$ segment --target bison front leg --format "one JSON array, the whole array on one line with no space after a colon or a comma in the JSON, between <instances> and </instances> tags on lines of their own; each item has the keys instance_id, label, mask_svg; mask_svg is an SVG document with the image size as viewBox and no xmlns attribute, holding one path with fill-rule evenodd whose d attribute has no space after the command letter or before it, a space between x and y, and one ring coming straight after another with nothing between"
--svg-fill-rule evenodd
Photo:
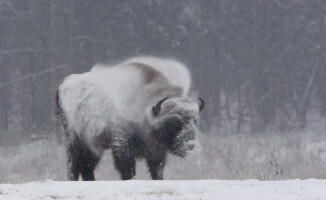
<instances>
[{"instance_id":1,"label":"bison front leg","mask_svg":"<svg viewBox=\"0 0 326 200\"><path fill-rule=\"evenodd\" d=\"M154 180L163 180L163 171L165 164L165 158L149 158L148 160L147 158L147 163L151 177Z\"/></svg>"},{"instance_id":2,"label":"bison front leg","mask_svg":"<svg viewBox=\"0 0 326 200\"><path fill-rule=\"evenodd\" d=\"M117 152L113 150L114 161L115 167L119 172L122 180L128 180L132 179L135 175L136 174L135 169L135 159L129 155L118 153Z\"/></svg>"}]
</instances>

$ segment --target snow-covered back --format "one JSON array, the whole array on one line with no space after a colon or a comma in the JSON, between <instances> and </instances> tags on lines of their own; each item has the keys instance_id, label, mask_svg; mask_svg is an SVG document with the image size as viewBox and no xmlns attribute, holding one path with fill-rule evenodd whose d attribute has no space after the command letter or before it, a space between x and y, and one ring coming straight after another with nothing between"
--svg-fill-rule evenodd
<instances>
[{"instance_id":1,"label":"snow-covered back","mask_svg":"<svg viewBox=\"0 0 326 200\"><path fill-rule=\"evenodd\" d=\"M189 91L191 84L191 77L190 73L186 67L186 66L177 61L170 59L160 59L152 57L136 57L131 59L126 62L127 63L143 63L153 67L154 68L164 74L172 84L183 89L183 95L187 95Z\"/></svg>"},{"instance_id":2,"label":"snow-covered back","mask_svg":"<svg viewBox=\"0 0 326 200\"><path fill-rule=\"evenodd\" d=\"M326 199L326 180L309 180L268 181L247 180L243 181L202 180L196 181L142 181L138 180L126 181L108 181L86 182L56 182L52 181L38 182L33 182L21 184L6 184L0 185L0 200L51 200L55 199L76 200L94 200L109 199L120 200L125 199L150 200L154 199L183 200L200 200L266 200L322 200Z\"/></svg>"},{"instance_id":3,"label":"snow-covered back","mask_svg":"<svg viewBox=\"0 0 326 200\"><path fill-rule=\"evenodd\" d=\"M164 97L172 97L177 96L182 97L186 97L190 87L191 79L190 74L186 67L177 61L166 59L161 59L150 57L137 57L126 61L121 64L114 66L108 66L103 64L94 66L89 72L78 74L74 74L67 77L59 87L61 102L70 125L78 132L85 132L93 134L99 134L110 123L116 124L121 121L142 121L149 112L151 107Z\"/></svg>"}]
</instances>

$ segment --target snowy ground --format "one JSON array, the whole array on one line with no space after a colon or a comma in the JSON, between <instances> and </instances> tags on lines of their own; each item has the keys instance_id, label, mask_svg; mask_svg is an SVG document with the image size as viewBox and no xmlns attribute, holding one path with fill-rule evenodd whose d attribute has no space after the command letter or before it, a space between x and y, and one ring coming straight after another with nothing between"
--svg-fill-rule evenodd
<instances>
[{"instance_id":1,"label":"snowy ground","mask_svg":"<svg viewBox=\"0 0 326 200\"><path fill-rule=\"evenodd\" d=\"M326 135L323 130L326 130L326 122L325 126L310 130L306 132L270 133L272 134L232 134L220 135L211 133L210 135L202 134L200 137L202 148L201 152L195 152L184 159L171 155L168 156L166 167L164 170L164 179L169 180L194 180L207 179L238 180L250 179L269 180L304 179L326 179ZM63 144L58 145L55 141L44 140L17 146L0 146L0 183L15 183L44 180L48 179L58 181L66 181L65 149ZM111 151L106 151L100 163L95 172L97 180L119 180L120 176L114 168ZM145 180L150 179L144 160L137 162L137 169L136 180Z\"/></svg>"},{"instance_id":2,"label":"snowy ground","mask_svg":"<svg viewBox=\"0 0 326 200\"><path fill-rule=\"evenodd\" d=\"M260 200L283 200L321 200L326 199L326 180L309 179L309 180L266 181L249 180L241 181L206 180L188 181L147 181L143 180L121 181L74 182L57 182L53 181L33 182L18 184L4 184L0 185L0 200L36 200L40 199L44 200L61 199L69 200L82 199L90 200L94 199L98 200L103 199L137 199L141 200L154 199L162 199L166 200L175 199L197 199L205 200L209 199L216 200L220 199L245 200Z\"/></svg>"}]
</instances>

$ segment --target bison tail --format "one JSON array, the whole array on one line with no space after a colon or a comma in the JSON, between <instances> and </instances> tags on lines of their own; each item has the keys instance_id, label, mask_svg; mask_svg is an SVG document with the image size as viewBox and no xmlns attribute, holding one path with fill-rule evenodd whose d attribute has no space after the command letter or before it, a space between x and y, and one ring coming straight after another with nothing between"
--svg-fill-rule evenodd
<instances>
[{"instance_id":1,"label":"bison tail","mask_svg":"<svg viewBox=\"0 0 326 200\"><path fill-rule=\"evenodd\" d=\"M62 110L60 102L59 90L56 91L55 100L55 105L56 103L55 108L55 112L54 112L57 118L60 118Z\"/></svg>"}]
</instances>

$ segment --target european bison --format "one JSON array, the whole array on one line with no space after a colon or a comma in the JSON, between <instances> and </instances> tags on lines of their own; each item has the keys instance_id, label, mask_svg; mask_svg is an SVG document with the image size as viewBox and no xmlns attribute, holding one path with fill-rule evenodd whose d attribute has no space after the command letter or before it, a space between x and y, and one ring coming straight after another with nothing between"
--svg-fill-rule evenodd
<instances>
[{"instance_id":1,"label":"european bison","mask_svg":"<svg viewBox=\"0 0 326 200\"><path fill-rule=\"evenodd\" d=\"M188 71L185 66L176 61L149 57L134 58L115 66L97 65L89 72L67 76L58 89L56 97L56 113L64 129L66 139L68 176L69 180L78 180L80 174L83 180L95 180L94 171L104 150L112 148L115 166L123 180L132 179L135 175L135 159L145 157L152 179L163 179L163 170L167 152L183 157L194 148L197 137L196 124L199 112L203 110L205 102L199 97L200 106L195 100L188 97L191 79Z\"/></svg>"}]
</instances>

